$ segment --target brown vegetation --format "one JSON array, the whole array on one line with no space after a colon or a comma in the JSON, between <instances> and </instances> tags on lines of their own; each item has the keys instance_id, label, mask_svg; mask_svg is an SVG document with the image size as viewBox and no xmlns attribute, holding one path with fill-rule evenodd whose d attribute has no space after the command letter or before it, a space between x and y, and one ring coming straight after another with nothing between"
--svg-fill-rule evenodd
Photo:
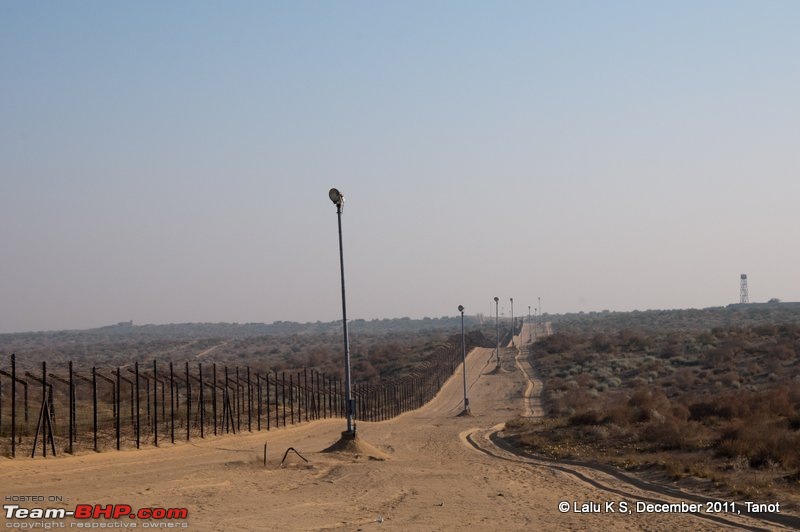
<instances>
[{"instance_id":1,"label":"brown vegetation","mask_svg":"<svg viewBox=\"0 0 800 532\"><path fill-rule=\"evenodd\" d=\"M683 332L672 330L657 332L631 329L558 333L531 346L530 355L544 382L543 398L549 418L545 421L515 420L508 425L513 440L532 451L556 457L588 458L635 469L659 467L674 480L692 477L706 479L711 487L747 497L785 496L786 500L800 501L800 325L796 324L762 324L744 327L718 327L703 331Z\"/></svg>"},{"instance_id":2,"label":"brown vegetation","mask_svg":"<svg viewBox=\"0 0 800 532\"><path fill-rule=\"evenodd\" d=\"M199 362L242 367L248 366L256 370L288 371L305 368L328 374L339 374L342 370L343 348L341 322L311 323L276 322L272 324L210 324L130 325L126 323L90 330L0 334L0 361L15 352L19 368L28 371L37 371L46 360L49 369L63 371L70 360L83 367L127 367L134 363L149 364L154 360L179 364ZM444 318L415 320L402 318L379 320L353 320L350 325L350 347L354 381L374 383L382 379L402 378L460 330L460 318ZM481 325L475 318L467 318L468 333L494 338L494 324ZM479 344L483 341L475 335L472 343Z\"/></svg>"}]
</instances>

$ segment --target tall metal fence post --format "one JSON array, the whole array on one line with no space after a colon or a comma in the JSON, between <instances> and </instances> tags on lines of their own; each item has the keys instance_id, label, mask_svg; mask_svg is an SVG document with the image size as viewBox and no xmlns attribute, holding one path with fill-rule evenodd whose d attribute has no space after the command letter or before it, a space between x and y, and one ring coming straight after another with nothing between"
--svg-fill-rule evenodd
<instances>
[{"instance_id":1,"label":"tall metal fence post","mask_svg":"<svg viewBox=\"0 0 800 532\"><path fill-rule=\"evenodd\" d=\"M265 403L266 413L267 428L268 432L271 428L270 417L270 385L269 378L270 372L268 369L265 376L266 383L266 387L265 391L266 399Z\"/></svg>"},{"instance_id":2,"label":"tall metal fence post","mask_svg":"<svg viewBox=\"0 0 800 532\"><path fill-rule=\"evenodd\" d=\"M225 383L223 391L223 429L227 434L230 430L230 427L228 423L228 410L230 407L229 379L228 369L227 364L225 367Z\"/></svg>"},{"instance_id":3,"label":"tall metal fence post","mask_svg":"<svg viewBox=\"0 0 800 532\"><path fill-rule=\"evenodd\" d=\"M256 372L256 380L257 392L256 396L257 404L257 429L260 433L261 429L262 402L262 391L261 384L260 373Z\"/></svg>"},{"instance_id":4,"label":"tall metal fence post","mask_svg":"<svg viewBox=\"0 0 800 532\"><path fill-rule=\"evenodd\" d=\"M308 414L309 408L309 396L308 385L307 370L305 367L303 370L303 404L305 421L308 422L309 420Z\"/></svg>"},{"instance_id":5,"label":"tall metal fence post","mask_svg":"<svg viewBox=\"0 0 800 532\"><path fill-rule=\"evenodd\" d=\"M217 380L216 363L213 363L212 370L212 377L213 381L212 392L212 413L213 419L214 435L216 436L218 431L217 420Z\"/></svg>"},{"instance_id":6,"label":"tall metal fence post","mask_svg":"<svg viewBox=\"0 0 800 532\"><path fill-rule=\"evenodd\" d=\"M293 426L295 422L294 419L294 400L293 385L294 387L293 376L291 372L289 374L289 401L290 415L291 423Z\"/></svg>"},{"instance_id":7,"label":"tall metal fence post","mask_svg":"<svg viewBox=\"0 0 800 532\"><path fill-rule=\"evenodd\" d=\"M173 362L170 362L169 366L170 372L170 421L171 441L174 445L175 439L175 412L174 395L175 397L174 388L174 373Z\"/></svg>"},{"instance_id":8,"label":"tall metal fence post","mask_svg":"<svg viewBox=\"0 0 800 532\"><path fill-rule=\"evenodd\" d=\"M204 385L203 380L202 363L198 363L199 379L199 408L200 426L200 430L201 438L204 438L205 412Z\"/></svg>"},{"instance_id":9,"label":"tall metal fence post","mask_svg":"<svg viewBox=\"0 0 800 532\"><path fill-rule=\"evenodd\" d=\"M12 410L11 417L11 455L14 459L16 451L16 365L15 354L11 354L11 375L12 373L11 382L11 406Z\"/></svg>"},{"instance_id":10,"label":"tall metal fence post","mask_svg":"<svg viewBox=\"0 0 800 532\"><path fill-rule=\"evenodd\" d=\"M73 372L73 363L70 359L68 363L68 370L69 374L68 379L68 407L69 411L68 418L68 429L69 433L68 442L68 452L72 455L74 450L73 445L73 436L75 432L74 417L75 410Z\"/></svg>"},{"instance_id":11,"label":"tall metal fence post","mask_svg":"<svg viewBox=\"0 0 800 532\"><path fill-rule=\"evenodd\" d=\"M281 398L283 410L283 426L286 427L286 376L285 372L282 372Z\"/></svg>"},{"instance_id":12,"label":"tall metal fence post","mask_svg":"<svg viewBox=\"0 0 800 532\"><path fill-rule=\"evenodd\" d=\"M116 430L116 448L119 452L120 448L121 424L121 384L120 369L118 366L116 369L116 397L117 405Z\"/></svg>"},{"instance_id":13,"label":"tall metal fence post","mask_svg":"<svg viewBox=\"0 0 800 532\"><path fill-rule=\"evenodd\" d=\"M252 433L252 394L251 389L250 368L248 365L246 368L246 379L247 391L246 395L247 405L247 421L248 431Z\"/></svg>"},{"instance_id":14,"label":"tall metal fence post","mask_svg":"<svg viewBox=\"0 0 800 532\"><path fill-rule=\"evenodd\" d=\"M138 450L140 446L140 388L139 369L138 360L135 363L135 391L136 425L136 446Z\"/></svg>"},{"instance_id":15,"label":"tall metal fence post","mask_svg":"<svg viewBox=\"0 0 800 532\"><path fill-rule=\"evenodd\" d=\"M154 445L158 448L158 414L157 391L158 380L157 369L157 361L153 359L153 386L154 390L153 399L153 423Z\"/></svg>"},{"instance_id":16,"label":"tall metal fence post","mask_svg":"<svg viewBox=\"0 0 800 532\"><path fill-rule=\"evenodd\" d=\"M98 450L98 418L97 387L96 368L94 365L92 368L92 385L93 407L93 448L96 453Z\"/></svg>"},{"instance_id":17,"label":"tall metal fence post","mask_svg":"<svg viewBox=\"0 0 800 532\"><path fill-rule=\"evenodd\" d=\"M236 379L236 383L234 396L235 400L236 410L236 430L240 432L241 430L241 424L242 396L240 393L240 381L239 370L238 366L235 367Z\"/></svg>"},{"instance_id":18,"label":"tall metal fence post","mask_svg":"<svg viewBox=\"0 0 800 532\"><path fill-rule=\"evenodd\" d=\"M277 429L280 425L279 407L278 392L279 386L278 373L276 369L274 373L275 391L275 424Z\"/></svg>"},{"instance_id":19,"label":"tall metal fence post","mask_svg":"<svg viewBox=\"0 0 800 532\"><path fill-rule=\"evenodd\" d=\"M186 390L186 437L187 441L190 441L191 419L191 384L189 372L189 365L188 360L185 364Z\"/></svg>"}]
</instances>

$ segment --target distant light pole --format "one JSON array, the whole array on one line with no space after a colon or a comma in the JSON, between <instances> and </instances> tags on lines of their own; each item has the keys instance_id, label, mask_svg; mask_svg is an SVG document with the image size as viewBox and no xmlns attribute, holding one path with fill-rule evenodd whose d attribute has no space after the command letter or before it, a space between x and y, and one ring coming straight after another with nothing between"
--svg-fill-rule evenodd
<instances>
[{"instance_id":1,"label":"distant light pole","mask_svg":"<svg viewBox=\"0 0 800 532\"><path fill-rule=\"evenodd\" d=\"M470 414L469 401L467 391L466 347L465 344L464 319L464 307L459 304L458 309L461 314L461 325L462 347L463 378L464 404L464 414Z\"/></svg>"},{"instance_id":2,"label":"distant light pole","mask_svg":"<svg viewBox=\"0 0 800 532\"><path fill-rule=\"evenodd\" d=\"M499 337L499 306L498 308L499 302L499 298L494 296L494 300L496 304L496 366L499 370L500 366L499 353L500 346Z\"/></svg>"},{"instance_id":3,"label":"distant light pole","mask_svg":"<svg viewBox=\"0 0 800 532\"><path fill-rule=\"evenodd\" d=\"M345 280L343 258L342 231L342 226L341 217L345 198L335 187L329 190L329 197L337 208L340 260L343 321L344 351L345 357L344 363L345 371L346 416L347 428L346 432L342 433L343 438L350 439L354 439L356 435L356 429L353 421L354 407L351 392L351 375L350 364L349 341L346 313Z\"/></svg>"},{"instance_id":4,"label":"distant light pole","mask_svg":"<svg viewBox=\"0 0 800 532\"><path fill-rule=\"evenodd\" d=\"M514 297L510 298L511 308L511 325L512 339L511 337L512 343L512 347L515 347L514 337L515 327L514 317L513 306L513 298Z\"/></svg>"},{"instance_id":5,"label":"distant light pole","mask_svg":"<svg viewBox=\"0 0 800 532\"><path fill-rule=\"evenodd\" d=\"M541 302L541 298L539 295L538 300L538 313L539 317L538 321L544 324L543 320L542 321ZM543 326L543 335L544 333L544 325Z\"/></svg>"},{"instance_id":6,"label":"distant light pole","mask_svg":"<svg viewBox=\"0 0 800 532\"><path fill-rule=\"evenodd\" d=\"M528 305L528 315L529 321L528 319L529 324L529 328L532 328L531 315L531 305ZM532 334L529 330L529 341Z\"/></svg>"}]
</instances>

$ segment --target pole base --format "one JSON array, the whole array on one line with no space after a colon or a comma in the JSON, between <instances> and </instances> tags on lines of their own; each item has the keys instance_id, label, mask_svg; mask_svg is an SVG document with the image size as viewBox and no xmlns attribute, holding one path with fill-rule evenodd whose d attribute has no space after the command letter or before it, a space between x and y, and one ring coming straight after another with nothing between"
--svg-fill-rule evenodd
<instances>
[{"instance_id":1,"label":"pole base","mask_svg":"<svg viewBox=\"0 0 800 532\"><path fill-rule=\"evenodd\" d=\"M361 438L356 436L355 432L347 431L343 431L339 440L322 451L324 453L333 453L346 455L357 458L381 461L389 459L388 455L382 451L376 448Z\"/></svg>"}]
</instances>

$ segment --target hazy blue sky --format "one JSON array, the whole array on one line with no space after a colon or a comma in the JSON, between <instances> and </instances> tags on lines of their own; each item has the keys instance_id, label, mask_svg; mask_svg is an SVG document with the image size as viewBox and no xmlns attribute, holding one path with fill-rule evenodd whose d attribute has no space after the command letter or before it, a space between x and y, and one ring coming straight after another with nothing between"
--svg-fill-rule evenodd
<instances>
[{"instance_id":1,"label":"hazy blue sky","mask_svg":"<svg viewBox=\"0 0 800 532\"><path fill-rule=\"evenodd\" d=\"M455 315L459 303L470 313L489 313L491 297L514 298L517 315L541 295L544 312L719 306L737 301L739 273L749 273L751 300L800 300L800 1L634 2L341 2L105 2L0 2L0 332L97 326L132 319L136 322L331 320L341 317L336 215L326 193L334 185L345 193L344 234L350 318Z\"/></svg>"}]
</instances>

